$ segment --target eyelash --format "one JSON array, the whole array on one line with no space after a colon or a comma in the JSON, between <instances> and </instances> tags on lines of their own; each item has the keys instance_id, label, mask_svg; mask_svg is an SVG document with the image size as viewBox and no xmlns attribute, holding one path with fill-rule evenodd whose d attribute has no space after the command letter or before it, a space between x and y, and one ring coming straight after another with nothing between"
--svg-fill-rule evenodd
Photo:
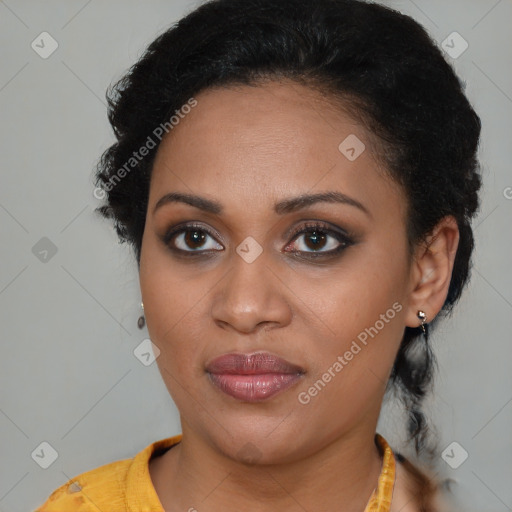
<instances>
[{"instance_id":1,"label":"eyelash","mask_svg":"<svg viewBox=\"0 0 512 512\"><path fill-rule=\"evenodd\" d=\"M326 258L336 256L355 243L353 239L348 234L331 229L328 224L318 221L313 222L308 222L298 228L291 233L292 240L286 247L292 243L301 235L315 232L332 237L341 244L336 248L328 251L300 251L296 250L290 251L293 255L306 259ZM200 224L194 223L173 227L164 235L163 241L169 248L173 252L181 256L190 257L205 257L209 256L214 252L220 252L216 249L210 250L186 250L180 249L171 244L174 238L184 233L198 231L206 234L215 239L216 235L207 228Z\"/></svg>"}]
</instances>

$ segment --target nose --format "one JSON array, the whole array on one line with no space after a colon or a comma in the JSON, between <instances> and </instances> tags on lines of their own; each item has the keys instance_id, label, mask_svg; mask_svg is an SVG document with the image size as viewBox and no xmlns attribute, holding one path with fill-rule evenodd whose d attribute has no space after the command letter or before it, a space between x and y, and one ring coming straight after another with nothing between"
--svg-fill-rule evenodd
<instances>
[{"instance_id":1,"label":"nose","mask_svg":"<svg viewBox=\"0 0 512 512\"><path fill-rule=\"evenodd\" d=\"M291 320L292 312L288 299L291 293L282 281L278 275L278 269L273 268L264 251L256 260L249 263L236 253L233 255L231 267L226 276L219 283L213 296L213 301L211 313L216 324L220 327L226 329L233 329L239 332L248 334L260 329L282 327L288 325Z\"/></svg>"}]
</instances>

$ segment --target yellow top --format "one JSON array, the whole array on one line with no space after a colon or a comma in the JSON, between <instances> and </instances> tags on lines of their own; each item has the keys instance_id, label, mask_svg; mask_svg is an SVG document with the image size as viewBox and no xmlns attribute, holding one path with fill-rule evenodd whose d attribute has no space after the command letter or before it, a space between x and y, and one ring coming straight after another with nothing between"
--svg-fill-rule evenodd
<instances>
[{"instance_id":1,"label":"yellow top","mask_svg":"<svg viewBox=\"0 0 512 512\"><path fill-rule=\"evenodd\" d=\"M182 434L160 440L149 445L132 458L116 461L85 472L73 478L52 492L45 503L33 512L95 512L99 510L107 512L165 512L151 480L148 462L154 457L181 441ZM382 468L377 485L363 512L389 512L395 480L395 457L389 445L381 435L376 432L375 440L383 459Z\"/></svg>"}]
</instances>

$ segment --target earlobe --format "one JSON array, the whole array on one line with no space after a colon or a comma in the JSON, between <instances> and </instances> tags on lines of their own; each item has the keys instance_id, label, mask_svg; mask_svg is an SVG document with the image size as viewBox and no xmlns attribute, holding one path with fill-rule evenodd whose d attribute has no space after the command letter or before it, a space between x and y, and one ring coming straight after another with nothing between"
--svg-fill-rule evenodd
<instances>
[{"instance_id":1,"label":"earlobe","mask_svg":"<svg viewBox=\"0 0 512 512\"><path fill-rule=\"evenodd\" d=\"M406 325L410 327L417 327L422 324L417 317L418 310L424 311L431 322L439 312L446 300L451 280L452 272L459 240L459 232L456 220L452 215L443 218L421 244L416 249L411 270L411 288L406 319Z\"/></svg>"}]
</instances>

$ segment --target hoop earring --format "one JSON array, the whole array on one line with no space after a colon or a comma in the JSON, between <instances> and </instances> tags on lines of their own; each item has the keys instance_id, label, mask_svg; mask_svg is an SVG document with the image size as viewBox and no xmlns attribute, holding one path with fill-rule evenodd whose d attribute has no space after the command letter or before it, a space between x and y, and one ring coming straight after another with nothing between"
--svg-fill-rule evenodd
<instances>
[{"instance_id":1,"label":"hoop earring","mask_svg":"<svg viewBox=\"0 0 512 512\"><path fill-rule=\"evenodd\" d=\"M142 313L142 315L138 318L137 325L139 329L143 329L145 325L145 320L144 313ZM144 311L144 307L142 301L141 304L142 311Z\"/></svg>"},{"instance_id":2,"label":"hoop earring","mask_svg":"<svg viewBox=\"0 0 512 512\"><path fill-rule=\"evenodd\" d=\"M421 310L418 310L417 315L418 319L419 318L421 322L420 328L421 326L423 334L426 342L427 340L428 342L428 329L427 316L425 312Z\"/></svg>"}]
</instances>

